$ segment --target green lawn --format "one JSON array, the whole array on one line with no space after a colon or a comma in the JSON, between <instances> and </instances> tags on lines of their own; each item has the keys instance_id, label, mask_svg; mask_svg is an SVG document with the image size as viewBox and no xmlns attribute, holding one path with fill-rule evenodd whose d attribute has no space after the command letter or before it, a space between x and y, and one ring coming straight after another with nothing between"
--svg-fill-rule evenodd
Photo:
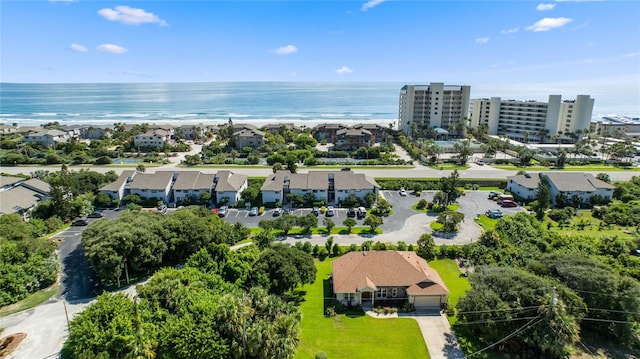
<instances>
[{"instance_id":1,"label":"green lawn","mask_svg":"<svg viewBox=\"0 0 640 359\"><path fill-rule=\"evenodd\" d=\"M14 304L10 305L0 308L0 317L3 317L35 307L45 302L54 295L58 290L58 285L57 283L52 286L46 289L39 291L28 296L24 299Z\"/></svg>"},{"instance_id":2,"label":"green lawn","mask_svg":"<svg viewBox=\"0 0 640 359\"><path fill-rule=\"evenodd\" d=\"M544 166L536 165L528 166L524 167L520 167L513 165L490 165L494 168L506 170L550 171L640 171L640 168L634 167L625 168L621 167L598 164L596 165L567 165L562 169L557 169Z\"/></svg>"},{"instance_id":3,"label":"green lawn","mask_svg":"<svg viewBox=\"0 0 640 359\"><path fill-rule=\"evenodd\" d=\"M303 228L297 228L297 227L290 230L288 234L291 235L297 235L318 234L323 235L327 234L326 227L311 228L310 234L303 232ZM351 234L371 234L371 228L367 226L361 226L357 227L352 227ZM334 227L330 234L349 234L347 227ZM254 235L262 231L262 228L251 227L250 230L250 234ZM277 236L282 236L284 231L280 230L274 230L273 233ZM376 228L376 234L382 234L383 230L380 228Z\"/></svg>"},{"instance_id":4,"label":"green lawn","mask_svg":"<svg viewBox=\"0 0 640 359\"><path fill-rule=\"evenodd\" d=\"M482 214L476 219L474 218L475 223L479 224L485 231L494 229L498 221L498 219L493 219L488 217L484 214Z\"/></svg>"},{"instance_id":5,"label":"green lawn","mask_svg":"<svg viewBox=\"0 0 640 359\"><path fill-rule=\"evenodd\" d=\"M465 170L470 168L470 165L466 164L464 165L460 165L448 163L443 163L441 164L430 165L427 167L437 170Z\"/></svg>"},{"instance_id":6,"label":"green lawn","mask_svg":"<svg viewBox=\"0 0 640 359\"><path fill-rule=\"evenodd\" d=\"M431 210L427 210L426 208L421 210L417 208L417 203L411 206L414 211L424 213L432 213L437 214L441 212L437 207L435 207ZM452 203L447 206L447 209L451 211L456 211L459 209L460 205L457 203Z\"/></svg>"},{"instance_id":7,"label":"green lawn","mask_svg":"<svg viewBox=\"0 0 640 359\"><path fill-rule=\"evenodd\" d=\"M305 285L301 290L306 292L301 307L303 313L301 327L302 331L300 341L295 358L305 359L314 358L316 354L321 351L325 352L328 358L391 358L398 359L429 358L428 352L420 331L415 320L398 318L390 319L376 319L365 315L361 312L351 312L331 318L324 315L324 298L329 296L329 285L328 278L331 272L331 257L324 261L315 263L318 270L315 284Z\"/></svg>"},{"instance_id":8,"label":"green lawn","mask_svg":"<svg viewBox=\"0 0 640 359\"><path fill-rule=\"evenodd\" d=\"M590 210L580 210L577 215L572 218L571 223L571 227L558 228L558 223L548 218L545 219L543 226L548 226L549 222L551 225L550 230L558 232L564 235L576 235L592 237L617 236L622 237L631 237L635 231L635 227L624 227L613 225L609 228L604 227L601 231L599 225L601 220L593 217ZM582 231L576 226L581 221L588 223Z\"/></svg>"},{"instance_id":9,"label":"green lawn","mask_svg":"<svg viewBox=\"0 0 640 359\"><path fill-rule=\"evenodd\" d=\"M471 289L471 288L468 278L462 276L457 264L453 259L437 259L429 262L429 265L437 271L450 292L449 297L448 297L450 306L454 308L457 304L460 298L464 296L467 290ZM454 321L456 317L450 317L449 320Z\"/></svg>"}]
</instances>

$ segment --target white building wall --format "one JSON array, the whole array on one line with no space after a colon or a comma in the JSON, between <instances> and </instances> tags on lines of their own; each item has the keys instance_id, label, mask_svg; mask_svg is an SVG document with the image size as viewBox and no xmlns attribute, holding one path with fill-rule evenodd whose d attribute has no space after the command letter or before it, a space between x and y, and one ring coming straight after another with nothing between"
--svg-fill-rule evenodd
<instances>
[{"instance_id":1,"label":"white building wall","mask_svg":"<svg viewBox=\"0 0 640 359\"><path fill-rule=\"evenodd\" d=\"M263 203L273 203L279 201L283 201L283 192L282 190L278 191L268 191L262 190L262 195Z\"/></svg>"},{"instance_id":2,"label":"white building wall","mask_svg":"<svg viewBox=\"0 0 640 359\"><path fill-rule=\"evenodd\" d=\"M535 189L530 189L520 185L510 180L507 185L505 189L512 193L513 193L522 198L524 198L528 200L533 200L535 197L537 192L537 188Z\"/></svg>"},{"instance_id":3,"label":"white building wall","mask_svg":"<svg viewBox=\"0 0 640 359\"><path fill-rule=\"evenodd\" d=\"M229 200L228 204L230 205L234 205L240 198L240 191L236 192L237 191L218 191L216 192L216 196L218 203L223 198L228 198Z\"/></svg>"}]
</instances>

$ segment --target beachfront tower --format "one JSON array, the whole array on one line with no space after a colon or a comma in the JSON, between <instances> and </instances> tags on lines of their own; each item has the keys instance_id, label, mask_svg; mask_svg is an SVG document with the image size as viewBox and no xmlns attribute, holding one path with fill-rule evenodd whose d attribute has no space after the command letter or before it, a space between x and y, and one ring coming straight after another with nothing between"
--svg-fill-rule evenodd
<instances>
[{"instance_id":1,"label":"beachfront tower","mask_svg":"<svg viewBox=\"0 0 640 359\"><path fill-rule=\"evenodd\" d=\"M455 124L463 123L469 107L470 91L470 86L462 86L446 85L442 83L431 83L427 85L405 85L400 89L398 122L400 130L409 135L421 137L428 134L435 128L440 128L448 130Z\"/></svg>"},{"instance_id":2,"label":"beachfront tower","mask_svg":"<svg viewBox=\"0 0 640 359\"><path fill-rule=\"evenodd\" d=\"M547 102L531 100L503 100L499 97L493 97L489 99L473 99L471 103L470 126L474 128L480 125L486 126L488 135L503 135L516 140L526 140L534 142L549 142L552 136L566 136L571 133L581 132L585 133L589 131L594 101L589 95L578 95L575 100L561 100L561 95L549 95Z\"/></svg>"}]
</instances>

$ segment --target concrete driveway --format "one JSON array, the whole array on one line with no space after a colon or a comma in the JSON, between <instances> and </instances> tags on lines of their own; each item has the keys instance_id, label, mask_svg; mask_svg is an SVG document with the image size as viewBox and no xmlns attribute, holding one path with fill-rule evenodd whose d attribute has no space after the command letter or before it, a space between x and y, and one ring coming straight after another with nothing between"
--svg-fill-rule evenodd
<instances>
[{"instance_id":1,"label":"concrete driveway","mask_svg":"<svg viewBox=\"0 0 640 359\"><path fill-rule=\"evenodd\" d=\"M425 342L428 348L429 354L431 359L461 359L465 357L460 347L454 332L445 316L438 313L426 313L424 314L415 314L407 316L416 320L423 336Z\"/></svg>"}]
</instances>

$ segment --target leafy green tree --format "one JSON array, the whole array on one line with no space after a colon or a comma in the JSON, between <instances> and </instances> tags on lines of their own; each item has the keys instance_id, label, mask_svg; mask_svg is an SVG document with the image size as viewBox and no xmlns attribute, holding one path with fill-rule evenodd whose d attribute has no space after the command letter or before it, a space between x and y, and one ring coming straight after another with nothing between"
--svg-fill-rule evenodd
<instances>
[{"instance_id":1,"label":"leafy green tree","mask_svg":"<svg viewBox=\"0 0 640 359\"><path fill-rule=\"evenodd\" d=\"M473 153L473 152L470 146L470 141L468 140L463 140L454 144L454 148L457 153L456 158L457 158L459 163L463 165L467 163L469 158Z\"/></svg>"},{"instance_id":2,"label":"leafy green tree","mask_svg":"<svg viewBox=\"0 0 640 359\"><path fill-rule=\"evenodd\" d=\"M311 229L312 228L316 228L318 225L318 218L314 215L310 213L305 216L297 218L296 224L301 227L303 228L303 232L306 233L310 233Z\"/></svg>"},{"instance_id":3,"label":"leafy green tree","mask_svg":"<svg viewBox=\"0 0 640 359\"><path fill-rule=\"evenodd\" d=\"M253 240L257 247L262 250L267 248L271 246L271 245L275 240L275 235L269 230L264 230L254 235Z\"/></svg>"},{"instance_id":4,"label":"leafy green tree","mask_svg":"<svg viewBox=\"0 0 640 359\"><path fill-rule=\"evenodd\" d=\"M538 186L536 195L536 199L533 206L534 211L538 220L543 220L546 210L550 207L551 196L548 181L545 177L541 177Z\"/></svg>"},{"instance_id":5,"label":"leafy green tree","mask_svg":"<svg viewBox=\"0 0 640 359\"><path fill-rule=\"evenodd\" d=\"M428 261L436 258L436 247L435 242L433 238L429 233L425 233L418 239L416 253L421 257Z\"/></svg>"},{"instance_id":6,"label":"leafy green tree","mask_svg":"<svg viewBox=\"0 0 640 359\"><path fill-rule=\"evenodd\" d=\"M369 226L371 231L374 232L378 229L377 228L383 224L383 219L380 217L373 214L371 214L365 218L363 222L363 224Z\"/></svg>"},{"instance_id":7,"label":"leafy green tree","mask_svg":"<svg viewBox=\"0 0 640 359\"><path fill-rule=\"evenodd\" d=\"M370 192L365 195L364 200L365 203L367 208L371 208L376 201L376 195L372 192Z\"/></svg>"},{"instance_id":8,"label":"leafy green tree","mask_svg":"<svg viewBox=\"0 0 640 359\"><path fill-rule=\"evenodd\" d=\"M563 285L555 285L551 281L522 270L506 267L479 267L470 279L473 288L459 302L457 306L459 323L464 323L466 328L482 342L488 344L501 340L501 353L528 353L533 357L563 358L568 355L570 345L575 342L579 334L578 322L585 305L578 296ZM527 330L520 332L519 328L528 323Z\"/></svg>"},{"instance_id":9,"label":"leafy green tree","mask_svg":"<svg viewBox=\"0 0 640 359\"><path fill-rule=\"evenodd\" d=\"M317 141L314 138L307 134L300 134L295 138L294 143L298 149L306 149L315 147L317 145Z\"/></svg>"},{"instance_id":10,"label":"leafy green tree","mask_svg":"<svg viewBox=\"0 0 640 359\"><path fill-rule=\"evenodd\" d=\"M250 203L253 205L258 205L260 193L261 184L259 183L254 183L241 192L241 197L246 203Z\"/></svg>"},{"instance_id":11,"label":"leafy green tree","mask_svg":"<svg viewBox=\"0 0 640 359\"><path fill-rule=\"evenodd\" d=\"M343 225L347 227L348 233L351 233L353 226L354 228L357 224L357 222L355 219L351 218L347 218L343 221Z\"/></svg>"},{"instance_id":12,"label":"leafy green tree","mask_svg":"<svg viewBox=\"0 0 640 359\"><path fill-rule=\"evenodd\" d=\"M457 225L464 220L464 214L460 212L447 210L442 212L438 215L437 222L443 225L441 231L446 233L455 232L457 229Z\"/></svg>"},{"instance_id":13,"label":"leafy green tree","mask_svg":"<svg viewBox=\"0 0 640 359\"><path fill-rule=\"evenodd\" d=\"M325 217L323 220L323 224L326 228L327 233L331 233L332 229L335 227L335 223L332 219Z\"/></svg>"},{"instance_id":14,"label":"leafy green tree","mask_svg":"<svg viewBox=\"0 0 640 359\"><path fill-rule=\"evenodd\" d=\"M315 282L316 270L312 257L306 253L288 245L276 244L263 252L258 260L255 264L253 274L252 272L253 283L259 284L268 289L270 293L280 295L296 287L301 284L311 283Z\"/></svg>"},{"instance_id":15,"label":"leafy green tree","mask_svg":"<svg viewBox=\"0 0 640 359\"><path fill-rule=\"evenodd\" d=\"M444 202L445 206L456 202L460 195L460 191L456 188L459 186L458 180L459 182L459 175L457 171L458 170L454 170L449 177L442 177L440 180L440 190L445 196Z\"/></svg>"},{"instance_id":16,"label":"leafy green tree","mask_svg":"<svg viewBox=\"0 0 640 359\"><path fill-rule=\"evenodd\" d=\"M333 246L334 242L333 237L329 237L326 242L325 245L326 248L328 253L331 253Z\"/></svg>"}]
</instances>

